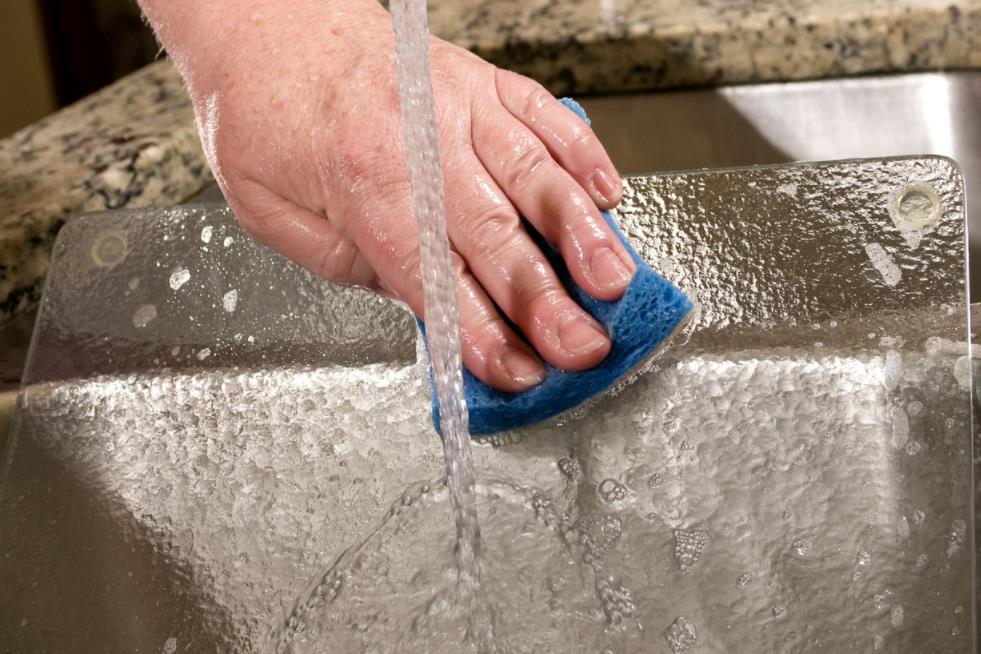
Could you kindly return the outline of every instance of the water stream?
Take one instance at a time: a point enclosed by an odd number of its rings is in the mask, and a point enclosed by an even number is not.
[[[430,73],[427,0],[393,0],[390,7],[395,32],[397,76],[406,160],[411,182],[413,205],[419,236],[427,334],[435,391],[438,397],[448,486],[457,530],[456,558],[460,607],[470,612],[468,637],[482,652],[491,649],[489,621],[480,616],[479,569],[480,530],[477,515],[467,410],[463,389],[460,331],[456,280],[452,267],[445,218],[445,202],[438,127]]]
[[[425,317],[432,370],[439,402],[448,484],[454,509],[458,534],[457,554],[461,576],[471,576],[467,583],[474,583],[480,534],[476,511],[466,402],[464,398],[456,280],[452,268],[445,219],[443,180],[440,158],[438,128],[430,77],[426,0],[393,0],[391,10],[395,31],[399,94],[403,125],[406,161],[410,174],[414,212],[418,226],[425,305]]]

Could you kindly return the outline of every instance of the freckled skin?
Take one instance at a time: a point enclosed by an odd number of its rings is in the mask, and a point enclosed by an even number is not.
[[[222,189],[239,220],[251,235],[322,277],[337,283],[360,285],[406,302],[417,315],[424,314],[417,239],[404,160],[394,57],[394,41],[389,14],[374,0],[141,0],[141,5],[187,83],[201,125],[211,116],[206,143]],[[613,301],[623,295],[635,266],[598,212],[618,205],[622,192],[618,174],[590,128],[534,81],[499,69],[446,42],[431,39],[432,76],[440,129],[448,225],[458,281],[464,363],[477,377],[499,389],[516,393],[542,381],[542,360],[568,370],[588,369],[604,359],[612,345],[600,326],[568,297],[545,259],[522,226],[519,214],[560,250],[577,284],[596,298]],[[523,331],[527,343],[506,324],[502,313]]]

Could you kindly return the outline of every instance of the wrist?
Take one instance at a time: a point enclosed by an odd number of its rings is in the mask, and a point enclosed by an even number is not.
[[[284,70],[296,63],[297,48],[307,58],[321,61],[327,75],[333,63],[343,66],[343,59],[358,55],[359,48],[372,48],[372,34],[391,29],[389,13],[375,0],[212,0],[208,2],[164,0],[140,0],[141,5],[157,36],[182,75],[195,102],[221,88],[236,78],[258,74],[282,61]]]

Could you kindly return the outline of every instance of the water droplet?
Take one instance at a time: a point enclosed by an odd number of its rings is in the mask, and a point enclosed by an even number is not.
[[[579,540],[584,549],[583,559],[586,563],[591,565],[601,562],[605,557],[609,549],[622,533],[623,525],[621,520],[615,516],[603,515],[601,516],[591,516],[580,521],[577,526],[579,533]]]
[[[598,585],[598,591],[600,600],[609,625],[616,626],[622,622],[623,618],[632,616],[636,610],[636,606],[628,589],[621,584],[615,581],[613,577],[609,577],[600,581]]]
[[[904,607],[900,604],[895,604],[890,611],[890,625],[894,628],[898,628],[902,626],[904,621]]]
[[[559,459],[558,465],[560,472],[567,478],[571,480],[577,479],[581,471],[580,465],[575,459],[567,458]]]
[[[909,424],[908,417],[905,411],[902,407],[893,407],[891,411],[892,419],[892,432],[893,444],[897,449],[901,449],[906,446],[909,436]]]
[[[893,390],[897,388],[900,382],[903,371],[902,357],[898,351],[890,350],[885,356],[883,371],[883,385],[889,390]]]
[[[599,487],[599,494],[605,501],[610,503],[620,501],[626,498],[629,490],[621,483],[613,479],[608,478],[602,481]]]
[[[868,257],[873,266],[887,286],[893,287],[897,285],[901,279],[902,275],[902,271],[882,245],[876,242],[866,244],[865,249]]]
[[[224,247],[229,247],[234,241],[233,237],[229,236],[224,239],[223,244]]]
[[[873,596],[873,605],[877,611],[884,610],[891,603],[892,591],[887,589],[882,592],[878,593]]]
[[[703,552],[708,542],[708,537],[706,532],[702,531],[674,530],[675,548],[674,552],[676,560],[683,574],[687,574],[697,563]]]
[[[224,294],[222,300],[222,304],[223,308],[226,312],[231,313],[235,311],[238,297],[238,293],[236,289],[232,289]]]
[[[791,544],[798,557],[807,557],[811,552],[814,544],[809,539],[803,538],[798,538]]]
[[[910,529],[908,521],[905,516],[900,516],[897,522],[896,529],[896,536],[898,540],[903,541],[909,538]]]
[[[180,289],[190,278],[190,272],[185,268],[177,268],[171,274],[169,280],[170,287],[175,291]]]
[[[698,638],[697,630],[694,624],[684,616],[678,616],[672,624],[664,631],[664,636],[668,643],[672,651],[676,654],[681,654],[687,652],[696,645]]]
[[[959,553],[965,541],[967,527],[965,520],[954,520],[951,525],[951,530],[948,539],[947,552],[947,557],[951,558]]]
[[[135,328],[142,328],[156,318],[157,314],[155,306],[150,304],[139,305],[132,318],[132,322]]]
[[[967,356],[961,356],[956,360],[953,371],[954,376],[962,390],[970,390],[973,373],[973,366],[971,358]]]
[[[532,507],[536,517],[546,525],[551,525],[555,516],[554,506],[552,500],[541,494],[536,494],[532,499]]]

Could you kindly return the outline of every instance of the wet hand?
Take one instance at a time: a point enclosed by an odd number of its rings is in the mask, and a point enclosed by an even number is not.
[[[331,282],[364,286],[400,299],[424,319],[418,243],[404,158],[390,16],[373,0],[338,3],[351,8],[350,16],[321,2],[291,3],[289,18],[275,2],[256,0],[236,10],[243,20],[231,34],[206,45],[182,47],[180,35],[158,30],[188,81],[208,158],[225,195],[244,228],[257,239]],[[590,128],[534,81],[496,68],[452,44],[432,39],[431,58],[445,180],[447,220],[458,282],[464,365],[477,377],[501,391],[523,391],[544,379],[543,360],[565,370],[587,370],[604,360],[612,344],[600,325],[567,295],[552,269],[523,226],[520,215],[560,251],[577,285],[597,299],[614,300],[622,296],[634,272],[633,262],[598,212],[618,205],[622,192],[618,174]],[[208,16],[194,16],[186,29],[199,41]],[[513,331],[504,315],[523,332],[527,343]]]

